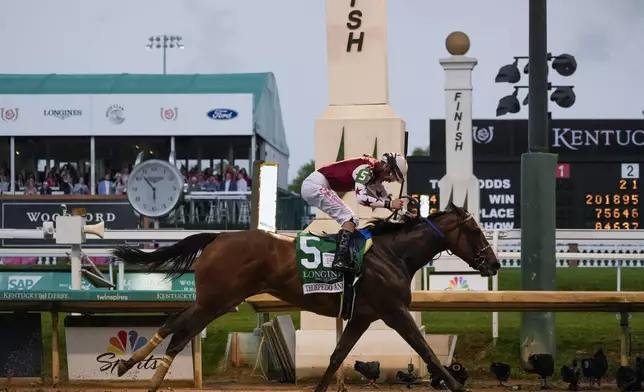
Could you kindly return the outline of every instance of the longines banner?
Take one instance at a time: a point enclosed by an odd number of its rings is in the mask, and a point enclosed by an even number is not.
[[[552,119],[549,136],[550,152],[559,154],[560,160],[585,160],[602,161],[621,160],[625,157],[641,157],[644,141],[644,119],[595,119],[591,120],[573,119]],[[475,159],[490,158],[497,160],[502,157],[512,157],[517,158],[527,151],[528,145],[528,120],[517,120],[473,119],[473,149]],[[445,120],[430,120],[430,157],[435,158],[445,158]]]
[[[76,94],[52,95],[27,95],[0,95],[0,135],[12,136],[149,136],[194,135],[214,136],[253,135],[253,94],[112,94],[80,95]]]
[[[119,378],[117,374],[118,361],[128,359],[133,352],[145,345],[150,337],[156,333],[159,327],[165,320],[164,316],[159,317],[149,316],[144,317],[134,316],[94,316],[90,318],[67,316],[65,320],[65,329],[67,348],[67,365],[70,380],[149,380],[154,374],[157,368],[163,364],[161,362],[171,338],[165,339],[149,356],[140,362],[124,375]],[[165,379],[176,380],[193,380],[192,341],[175,357]]]
[[[87,224],[95,224],[103,220],[107,229],[136,229],[139,221],[132,208],[125,198],[121,200],[94,200],[88,198],[81,201],[77,199],[53,198],[48,197],[41,199],[31,199],[21,200],[17,198],[4,199],[0,197],[0,227],[4,229],[35,229],[43,226],[43,222],[50,221],[55,222],[56,217],[62,214],[61,204],[66,204],[69,214],[73,208],[85,208],[87,212],[86,219]],[[23,247],[27,244],[31,247],[56,247],[55,240],[12,240],[6,239],[1,241],[3,247]],[[118,244],[102,240],[88,239],[84,246],[95,247],[108,247]]]
[[[41,328],[41,313],[6,313],[0,315],[0,333],[3,337],[0,341],[0,377],[5,378],[17,378],[21,377],[40,378],[42,375],[43,353],[43,348]]]

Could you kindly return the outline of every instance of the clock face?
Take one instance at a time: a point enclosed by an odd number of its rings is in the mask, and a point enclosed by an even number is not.
[[[168,162],[160,160],[149,160],[141,163],[135,167],[130,175],[127,186],[127,193],[128,199],[133,208],[141,215],[153,218],[163,217],[171,212],[177,205],[183,193],[183,179],[179,171]]]

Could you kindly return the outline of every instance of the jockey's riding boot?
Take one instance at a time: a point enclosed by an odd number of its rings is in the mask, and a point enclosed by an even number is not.
[[[337,235],[337,244],[335,256],[331,268],[333,271],[344,272],[354,272],[354,263],[351,248],[351,240],[354,232],[352,232],[341,228]]]

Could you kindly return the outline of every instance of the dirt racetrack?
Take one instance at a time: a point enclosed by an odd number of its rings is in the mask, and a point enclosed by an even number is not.
[[[205,383],[204,388],[178,388],[162,387],[158,392],[262,392],[266,391],[293,392],[310,392],[314,390],[315,384],[298,385],[290,384],[282,384],[275,382],[257,381],[252,383],[222,382],[215,382]],[[147,388],[112,388],[85,387],[79,386],[62,386],[55,388],[34,385],[29,387],[10,387],[4,388],[0,387],[0,391],[13,392],[147,392]],[[492,381],[477,382],[468,380],[466,386],[473,392],[504,392],[521,390],[522,391],[541,391],[538,381],[509,382],[506,388],[499,387],[497,383]],[[346,391],[368,391],[372,390],[381,391],[433,391],[425,379],[421,384],[413,385],[411,389],[407,389],[406,385],[400,384],[378,384],[378,388],[374,388],[360,384],[346,384]],[[552,382],[550,391],[567,391],[567,384],[560,382]],[[601,391],[618,391],[615,383],[602,383]],[[581,383],[579,391],[600,391],[597,387],[590,389],[587,383]],[[337,390],[337,385],[334,380],[329,387],[328,391],[333,392]]]
[[[315,385],[304,385],[300,386],[288,385],[252,385],[230,384],[224,384],[210,385],[201,389],[187,388],[162,388],[158,392],[223,392],[227,391],[236,392],[269,392],[273,391],[288,392],[308,392],[313,391]],[[24,387],[0,389],[9,392],[147,392],[146,388],[92,388],[70,387],[62,386],[58,388]],[[376,390],[369,387],[362,388],[359,384],[350,384],[345,387],[349,392],[366,391],[372,390],[379,391],[399,391],[403,392],[412,391],[434,391],[425,381],[423,384],[413,386],[411,390],[407,389],[405,385],[380,385]],[[478,385],[474,383],[470,386],[468,382],[468,388],[473,392],[506,392],[514,390],[509,387],[505,389],[491,384],[482,384]],[[525,391],[540,391],[538,382],[531,384],[522,384],[520,390]],[[550,391],[567,391],[567,386],[560,383],[555,383]],[[601,391],[617,391],[616,385],[603,385]],[[337,390],[335,383],[332,383],[328,390],[329,392],[333,392]],[[588,387],[581,386],[580,391],[589,391]],[[598,391],[599,389],[593,387],[592,391]],[[510,384],[511,386],[520,384]]]

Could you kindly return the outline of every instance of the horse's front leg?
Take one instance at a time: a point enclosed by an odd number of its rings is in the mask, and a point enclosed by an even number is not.
[[[423,361],[439,372],[447,387],[453,392],[464,392],[468,390],[465,387],[456,381],[440,362],[438,358],[426,341],[408,310],[402,303],[399,306],[383,309],[381,316],[385,324],[396,331],[421,357]]]
[[[330,357],[330,362],[323,377],[317,385],[314,392],[325,392],[329,385],[333,376],[356,343],[368,328],[372,322],[372,319],[359,316],[355,316],[350,320],[349,320],[333,352]]]

